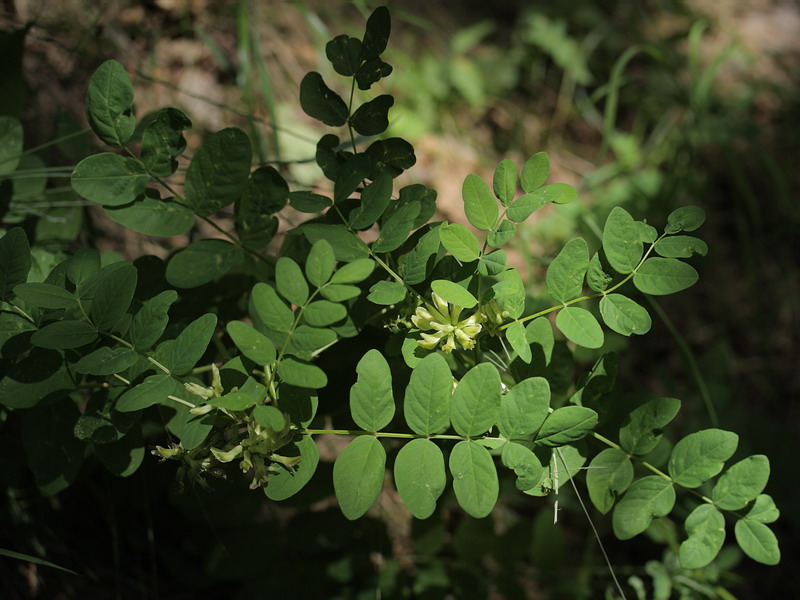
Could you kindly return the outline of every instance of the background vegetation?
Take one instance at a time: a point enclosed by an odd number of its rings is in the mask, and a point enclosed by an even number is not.
[[[512,257],[533,293],[543,289],[544,256],[552,256],[573,235],[595,236],[613,206],[622,206],[658,225],[675,206],[700,204],[709,215],[703,233],[712,251],[700,265],[700,284],[655,306],[653,332],[635,342],[630,353],[620,337],[621,387],[684,399],[679,431],[718,426],[739,432],[741,453],[766,453],[773,462],[769,492],[785,511],[777,526],[784,566],[769,569],[730,554],[708,589],[722,597],[718,583],[740,598],[792,597],[791,565],[799,557],[796,470],[800,373],[797,368],[800,298],[798,270],[798,74],[800,14],[791,3],[617,2],[572,1],[534,5],[520,0],[491,8],[488,3],[391,2],[395,26],[386,59],[396,67],[386,89],[396,97],[390,132],[414,143],[419,161],[403,183],[419,182],[439,190],[442,218],[459,218],[461,181],[471,171],[490,179],[492,167],[504,156],[519,162],[542,149],[550,153],[554,179],[578,186],[582,201],[542,214],[519,229]],[[84,465],[77,484],[55,497],[42,497],[8,436],[0,428],[0,477],[6,490],[0,520],[3,546],[43,558],[81,574],[2,559],[2,597],[160,598],[353,597],[431,597],[601,597],[608,578],[575,499],[563,493],[558,527],[544,501],[514,507],[518,520],[500,510],[480,522],[446,509],[436,521],[412,521],[397,499],[386,493],[366,519],[347,523],[321,485],[279,506],[233,482],[208,492],[174,493],[172,468],[148,459],[133,477],[115,480],[98,465]],[[0,113],[22,118],[27,150],[61,137],[61,143],[27,155],[11,202],[7,179],[0,189],[4,228],[38,219],[34,232],[39,245],[71,251],[87,245],[133,258],[146,254],[164,256],[187,240],[133,237],[69,191],[67,173],[91,149],[82,109],[87,79],[100,62],[116,57],[135,75],[138,114],[167,104],[182,107],[195,121],[187,146],[197,148],[203,134],[236,124],[251,133],[259,162],[280,160],[290,182],[310,187],[323,181],[311,160],[319,131],[297,106],[298,82],[310,68],[326,73],[324,43],[338,32],[361,31],[367,3],[158,1],[152,2],[63,2],[56,11],[45,2],[6,2],[0,39]],[[616,569],[649,583],[643,597],[659,597],[651,582],[672,568],[659,545],[637,542],[614,543],[601,519],[601,533]],[[345,374],[324,392],[332,406],[352,383],[360,354],[346,349],[324,358],[326,371]],[[320,478],[329,480],[335,447],[324,448]],[[289,209],[280,215],[282,231],[304,218]],[[6,432],[18,425],[3,412]],[[670,539],[669,527],[650,535]],[[582,370],[595,358],[587,352]]]

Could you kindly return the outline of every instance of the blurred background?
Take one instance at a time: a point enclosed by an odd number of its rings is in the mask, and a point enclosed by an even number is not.
[[[502,157],[520,164],[537,151],[549,152],[553,181],[572,183],[581,194],[571,205],[546,207],[521,227],[508,252],[534,297],[542,290],[544,269],[565,242],[579,234],[597,245],[606,215],[617,205],[661,228],[672,209],[697,204],[708,214],[700,234],[710,247],[708,257],[692,261],[702,277],[692,289],[650,305],[654,329],[641,339],[612,338],[606,348],[621,353],[620,388],[683,399],[676,435],[714,426],[740,433],[739,455],[766,453],[773,465],[768,489],[783,512],[775,528],[784,554],[781,567],[764,568],[730,550],[704,573],[682,573],[665,553],[680,529],[647,532],[665,545],[614,542],[607,519],[595,518],[630,598],[786,598],[795,596],[800,518],[796,460],[800,430],[800,270],[800,4],[775,0],[597,0],[457,2],[391,1],[393,29],[385,58],[395,69],[379,90],[396,96],[388,135],[404,137],[416,147],[417,163],[402,179],[438,189],[440,219],[463,220],[460,190],[464,175],[476,172],[488,180]],[[568,514],[556,528],[543,500],[526,498],[482,521],[463,519],[448,507],[433,521],[412,523],[397,499],[386,493],[367,519],[349,525],[321,487],[278,507],[231,485],[213,493],[169,494],[171,469],[146,460],[140,472],[124,481],[87,469],[74,487],[54,498],[42,498],[16,460],[20,451],[1,441],[5,499],[0,524],[0,546],[45,557],[82,577],[0,558],[3,598],[445,598],[604,598],[611,581],[575,499],[560,498]],[[73,195],[64,176],[97,144],[86,131],[83,103],[87,81],[100,62],[117,58],[133,77],[139,116],[162,106],[179,106],[192,118],[188,156],[209,132],[235,124],[250,133],[258,162],[278,162],[294,189],[327,188],[313,160],[316,141],[325,131],[299,110],[298,83],[309,69],[334,80],[323,46],[340,32],[359,37],[374,3],[362,1],[153,0],[146,3],[120,0],[4,0],[0,6],[0,113],[22,119],[26,150],[59,138],[61,142],[26,156],[20,168],[29,174],[0,192],[6,205],[3,227],[35,219],[36,245],[60,251],[89,245],[133,258],[146,254],[164,256],[187,240],[144,238],[120,227]],[[303,215],[285,210],[281,230],[297,225]],[[590,366],[595,354],[576,357]]]

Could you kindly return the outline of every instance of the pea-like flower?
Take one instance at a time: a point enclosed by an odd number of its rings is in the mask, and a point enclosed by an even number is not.
[[[461,320],[462,307],[455,305],[451,305],[434,292],[432,296],[432,302],[419,307],[411,317],[413,323],[421,332],[422,339],[417,342],[421,347],[432,350],[442,343],[441,349],[448,353],[456,349],[456,341],[466,350],[475,347],[475,338],[481,330],[483,317],[480,312],[474,313],[465,319]],[[426,332],[432,330],[433,334]]]

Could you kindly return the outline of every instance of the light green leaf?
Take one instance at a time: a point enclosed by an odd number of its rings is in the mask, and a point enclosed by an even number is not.
[[[614,207],[608,217],[603,232],[603,249],[608,262],[613,269],[622,274],[632,273],[641,260],[643,251],[643,244],[640,238],[638,228],[635,221],[631,215],[621,207]]]
[[[673,508],[676,497],[672,482],[659,476],[648,476],[634,482],[629,488],[617,505],[614,511],[612,521],[613,529],[617,538],[621,540],[629,539],[645,531],[653,519],[667,515]]]
[[[655,244],[655,250],[660,256],[670,258],[688,258],[696,253],[702,256],[706,256],[708,251],[708,246],[703,240],[691,236],[677,235],[660,239]]]
[[[453,488],[459,504],[471,517],[482,518],[490,514],[498,498],[499,484],[496,469],[490,453],[482,446],[472,441],[462,441],[457,443],[451,452],[449,460],[449,468],[453,478]]]
[[[450,409],[453,380],[450,369],[442,355],[437,353],[432,353],[425,357],[413,368],[408,386],[405,393],[404,408],[404,417],[410,429],[420,435],[432,435],[444,432],[450,425]]]
[[[176,375],[188,374],[204,354],[215,331],[218,317],[212,313],[208,313],[196,319],[183,328],[175,340],[163,343],[159,348],[157,353],[162,363],[166,366]]]
[[[131,137],[135,129],[136,122],[133,111],[134,88],[123,66],[115,60],[108,60],[101,65],[92,76],[87,90],[86,105],[87,118],[92,129],[99,138],[108,145],[115,147],[122,147]]]
[[[64,320],[50,323],[34,333],[30,340],[33,345],[48,349],[71,349],[80,347],[90,343],[97,339],[98,333],[96,329],[84,321],[72,320]]]
[[[735,433],[717,429],[706,429],[691,434],[680,440],[675,446],[672,452],[668,467],[669,474],[677,484],[690,488],[698,487],[721,471],[725,461],[732,456],[738,446],[738,437]]]
[[[598,454],[590,463],[586,473],[586,483],[590,498],[595,507],[605,515],[612,508],[617,497],[626,491],[633,480],[634,470],[630,459],[626,453],[615,448],[607,448]]]
[[[391,421],[394,415],[395,407],[392,391],[392,380],[390,368],[382,354],[377,349],[371,349],[363,356],[356,367],[358,378],[357,382],[350,389],[350,408],[353,419],[360,428],[370,432],[376,432],[387,426]]]
[[[527,337],[525,327],[520,321],[514,321],[506,330],[506,338],[512,348],[523,362],[530,364],[532,360],[532,352],[530,346],[527,341]]]
[[[316,72],[308,72],[300,83],[300,101],[303,112],[329,126],[338,127],[344,125],[348,118],[348,107],[342,98],[325,84],[321,75]]]
[[[330,329],[311,327],[307,325],[300,325],[294,331],[291,339],[290,346],[290,351],[311,352],[327,346],[332,343],[337,339],[336,333]]]
[[[134,365],[139,360],[139,354],[133,350],[123,347],[112,348],[107,346],[104,346],[82,357],[74,366],[75,371],[82,374],[105,375],[110,375],[124,371]]]
[[[215,416],[213,413],[205,415],[195,415],[188,411],[190,407],[169,401],[169,404],[175,411],[167,423],[167,429],[178,438],[182,446],[187,450],[191,450],[198,447],[203,443],[210,433],[213,427]]]
[[[310,481],[316,470],[319,460],[319,451],[316,444],[311,436],[305,435],[296,444],[299,450],[301,459],[297,469],[293,472],[282,470],[275,474],[271,474],[264,491],[265,495],[273,501],[281,501],[287,499],[297,493]]]
[[[371,258],[363,258],[351,262],[341,266],[333,275],[330,281],[333,284],[349,284],[358,283],[364,280],[372,274],[376,264]]]
[[[504,159],[499,164],[494,172],[493,181],[493,189],[495,196],[499,199],[503,206],[508,206],[513,200],[516,193],[517,185],[517,170],[515,165],[510,159]]]
[[[306,276],[311,284],[319,288],[328,281],[333,273],[336,262],[331,244],[326,239],[319,239],[312,247],[306,260],[305,269]]]
[[[71,175],[71,184],[76,193],[89,201],[106,206],[119,206],[131,203],[144,194],[150,177],[142,166],[132,158],[110,153],[100,153],[86,158],[77,164]]]
[[[230,321],[226,327],[227,331],[234,343],[245,356],[257,364],[262,366],[271,364],[276,358],[276,350],[271,340],[252,327],[240,321]]]
[[[516,488],[522,491],[531,489],[539,483],[544,473],[544,469],[538,457],[527,447],[523,445],[509,442],[502,447],[501,459],[504,466],[514,471],[517,478],[516,483]]]
[[[419,201],[413,201],[402,206],[390,215],[381,225],[380,235],[373,245],[373,251],[383,253],[392,251],[400,247],[407,239],[412,230],[414,229],[422,206]]]
[[[725,536],[725,520],[723,516],[713,505],[703,504],[694,509],[686,519],[685,526],[688,536],[686,540],[681,543],[679,550],[679,558],[681,569],[702,569],[715,559],[724,544]]]
[[[492,287],[494,298],[498,303],[502,310],[508,313],[508,317],[512,319],[516,319],[520,317],[525,309],[526,291],[519,271],[515,269],[508,269],[494,278],[498,281]]]
[[[548,155],[544,152],[539,152],[527,160],[522,170],[521,181],[521,186],[526,193],[530,193],[545,184],[549,176],[550,166]]]
[[[544,360],[544,364],[549,364],[551,360],[555,342],[552,325],[546,317],[537,317],[526,326],[526,339],[529,345],[534,345],[533,350],[540,351]]]
[[[499,225],[488,233],[487,240],[489,246],[496,247],[502,246],[512,239],[516,232],[516,224],[508,220],[503,220]]]
[[[382,488],[384,478],[386,455],[381,443],[374,437],[366,435],[362,435],[355,438],[338,456],[335,461],[333,471],[333,479],[336,496],[343,514],[348,520],[354,520],[362,516],[370,508],[377,498]]]
[[[746,519],[751,519],[763,523],[771,523],[779,519],[780,513],[771,496],[764,494],[760,494],[755,500],[752,506],[746,515]]]
[[[141,309],[133,317],[128,333],[131,342],[137,348],[148,348],[155,344],[164,332],[169,321],[168,311],[170,307],[178,298],[178,294],[173,290],[167,290],[144,302]]]
[[[294,358],[285,357],[278,365],[277,373],[285,383],[299,387],[318,389],[326,387],[328,381],[327,376],[323,370],[310,363]]]
[[[650,225],[645,222],[640,221],[636,221],[636,225],[639,232],[639,236],[640,240],[644,243],[654,243],[658,237],[658,233],[656,229]]]
[[[508,439],[522,439],[529,438],[537,432],[547,417],[550,399],[550,387],[548,381],[541,377],[532,377],[522,381],[501,396],[500,410],[498,422],[498,427],[502,436]]]
[[[556,318],[556,325],[563,334],[571,341],[578,345],[588,348],[599,348],[603,345],[604,337],[602,329],[594,316],[588,310],[573,306],[569,306],[562,309],[558,314]]]
[[[361,292],[361,288],[353,285],[345,284],[327,284],[321,288],[321,293],[324,298],[333,302],[343,302],[359,296]]]
[[[478,176],[470,173],[465,179],[462,186],[462,196],[464,203],[465,213],[470,223],[478,229],[487,231],[493,228],[498,218],[499,210],[495,199],[487,184]]]
[[[222,408],[233,411],[243,411],[255,405],[259,400],[246,392],[238,391],[226,394],[223,396],[209,399],[207,403],[212,406]]]
[[[74,294],[59,286],[46,283],[22,283],[13,288],[14,294],[29,304],[36,307],[51,309],[67,309],[77,307],[78,300]]]
[[[602,317],[607,326],[614,331],[622,335],[641,334],[647,333],[650,329],[652,322],[647,310],[637,303],[629,298],[620,294],[607,294],[602,297],[599,306]]]
[[[597,425],[598,415],[594,410],[580,406],[566,406],[557,409],[546,418],[535,440],[536,444],[553,447],[561,446],[575,442],[585,437]]]
[[[116,206],[105,206],[104,211],[112,220],[134,231],[147,235],[161,237],[170,237],[180,235],[189,231],[195,225],[195,215],[188,209],[177,202],[151,197],[149,192],[131,204]]]
[[[175,379],[163,373],[159,373],[148,377],[141,383],[132,388],[120,396],[115,405],[115,410],[122,412],[130,412],[144,409],[157,404],[169,402],[167,396],[172,395],[176,395],[179,390],[179,385]]]
[[[365,186],[361,194],[361,202],[360,206],[353,210],[349,216],[350,226],[354,229],[365,229],[369,227],[379,219],[388,206],[391,199],[393,179],[388,174],[380,173],[373,182]]]
[[[95,326],[102,331],[110,331],[120,321],[127,311],[133,298],[136,287],[138,275],[137,271],[133,264],[128,262],[116,269],[100,281],[95,290],[91,306],[90,317]]]
[[[375,304],[382,305],[391,305],[399,303],[405,298],[407,292],[406,288],[402,283],[395,281],[379,281],[370,288],[370,293],[366,298]]]
[[[491,428],[498,420],[500,408],[501,384],[499,375],[496,368],[488,363],[481,363],[468,371],[458,384],[453,394],[450,410],[450,419],[454,428],[459,434],[469,437],[481,435]]]
[[[252,299],[253,307],[258,318],[268,329],[279,332],[289,332],[294,322],[294,316],[292,312],[280,298],[272,287],[264,283],[258,283],[253,287],[252,294]]]
[[[22,227],[15,227],[7,232],[0,239],[0,301],[7,301],[14,297],[13,288],[18,284],[24,283],[27,279],[31,266],[31,253],[27,237]]]
[[[670,235],[683,231],[693,231],[700,227],[705,220],[705,214],[702,208],[694,206],[688,206],[675,209],[668,217],[665,232]]]
[[[523,222],[534,212],[545,206],[546,202],[540,194],[532,193],[524,195],[512,202],[508,209],[506,214],[507,218],[514,222],[519,223]]]
[[[443,253],[440,241],[441,225],[427,231],[417,240],[415,245],[405,254],[400,259],[399,275],[409,285],[415,285],[422,282],[430,275]]]
[[[777,539],[772,531],[764,523],[745,518],[736,522],[734,531],[737,542],[744,553],[757,562],[767,565],[775,565],[779,563],[781,557]]]
[[[291,258],[285,256],[279,258],[275,266],[275,276],[277,291],[287,300],[291,303],[298,306],[305,304],[308,299],[309,291],[305,278],[298,264]]]
[[[459,224],[452,224],[444,223],[438,228],[440,240],[445,249],[453,255],[457,260],[464,262],[471,262],[478,259],[480,255],[479,243],[475,235],[464,226]]]
[[[310,303],[305,309],[303,313],[303,317],[308,325],[315,327],[324,327],[342,320],[347,316],[347,309],[341,304],[332,302],[325,300],[321,300]]]
[[[644,293],[655,295],[664,295],[681,291],[690,287],[698,280],[699,276],[693,267],[677,259],[652,257],[645,260],[634,276],[633,281],[635,286]]]
[[[619,431],[620,444],[625,451],[631,454],[644,455],[649,453],[656,448],[662,437],[663,429],[677,414],[681,405],[681,401],[673,398],[656,398],[631,411],[625,424]]]
[[[300,230],[311,243],[315,244],[320,240],[326,240],[331,245],[336,260],[343,261],[350,261],[368,256],[370,251],[365,243],[343,225],[333,225],[317,223],[303,225]]]
[[[482,255],[479,260],[478,267],[478,271],[481,275],[488,276],[498,275],[506,269],[508,258],[505,252],[501,249],[498,249],[488,254]]]
[[[429,440],[425,439],[414,439],[401,448],[395,460],[394,469],[394,479],[397,490],[403,502],[416,519],[426,519],[432,515],[435,510],[437,501],[444,490],[446,483],[445,465],[442,453],[438,446]]]
[[[172,256],[167,264],[166,273],[166,279],[172,285],[179,288],[188,289],[200,286],[220,278],[230,270],[241,263],[243,259],[241,250],[236,246],[226,241],[214,239],[207,239],[194,242],[182,249]]]
[[[739,510],[743,508],[750,502],[758,497],[766,486],[769,477],[770,467],[768,458],[763,455],[754,455],[746,458],[729,467],[719,479],[712,490],[711,497],[714,501],[716,506],[725,510]]]
[[[583,289],[583,280],[589,266],[589,259],[588,246],[583,238],[575,238],[566,244],[547,269],[546,278],[547,290],[556,302],[564,303],[580,296]]]
[[[570,185],[562,183],[556,183],[544,186],[532,192],[531,194],[536,202],[560,204],[566,204],[575,200],[578,194],[576,188]]]
[[[248,187],[252,153],[250,140],[244,132],[236,128],[226,128],[211,135],[194,155],[190,163],[186,174],[184,191],[186,203],[198,216],[207,217],[238,200]]]
[[[534,487],[524,491],[525,494],[533,496],[545,496],[569,482],[569,480],[580,472],[587,459],[587,452],[583,441],[573,445],[568,445],[549,450],[550,459],[544,467],[544,471],[541,479]]]
[[[478,301],[467,289],[458,284],[448,280],[436,280],[431,283],[431,289],[444,300],[450,304],[469,309],[477,305]]]
[[[608,273],[604,267],[600,252],[596,252],[590,261],[586,276],[586,281],[589,288],[596,292],[601,292],[605,291],[613,280],[612,276]]]

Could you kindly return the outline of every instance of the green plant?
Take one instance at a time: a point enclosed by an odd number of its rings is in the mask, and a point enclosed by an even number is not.
[[[725,468],[737,449],[737,434],[714,428],[691,433],[670,446],[662,433],[681,408],[675,398],[622,398],[613,391],[618,357],[604,350],[604,326],[623,337],[648,332],[650,314],[630,294],[668,295],[692,286],[699,275],[685,259],[706,254],[706,243],[690,234],[704,222],[703,210],[688,205],[672,212],[662,233],[616,206],[609,215],[596,251],[582,238],[571,239],[550,264],[545,281],[549,299],[527,299],[521,276],[501,249],[535,210],[576,200],[577,190],[565,184],[548,184],[550,165],[545,153],[534,154],[520,169],[507,159],[498,164],[491,186],[475,175],[467,175],[462,188],[465,216],[481,238],[463,224],[433,221],[437,192],[415,184],[394,191],[394,179],[416,162],[412,146],[400,138],[376,139],[359,148],[355,136],[372,138],[386,131],[392,96],[379,95],[356,108],[355,87],[367,91],[393,69],[381,59],[390,34],[389,11],[381,7],[370,15],[363,39],[339,35],[326,46],[335,72],[349,79],[350,95],[346,101],[313,71],[300,82],[300,104],[308,115],[344,131],[345,140],[328,133],[317,143],[316,162],[332,184],[331,195],[293,190],[273,166],[253,168],[249,136],[235,127],[213,133],[195,153],[182,179],[176,175],[191,120],[179,109],[165,108],[137,121],[133,108],[134,88],[121,64],[109,60],[94,73],[87,95],[87,117],[94,133],[113,150],[84,158],[70,174],[73,190],[123,226],[149,236],[174,236],[195,230],[198,219],[215,228],[223,238],[194,240],[165,261],[148,255],[131,261],[83,247],[70,256],[30,248],[24,228],[11,228],[0,240],[1,353],[7,369],[0,383],[0,398],[8,419],[19,419],[27,461],[42,492],[53,495],[73,483],[86,456],[93,455],[117,476],[129,476],[139,468],[151,443],[156,457],[176,463],[180,485],[214,488],[214,480],[238,473],[273,502],[287,499],[312,482],[320,457],[314,435],[353,436],[334,464],[333,485],[342,511],[349,520],[364,516],[382,491],[388,456],[399,496],[415,518],[430,518],[449,483],[462,510],[477,519],[491,514],[506,480],[528,497],[552,495],[585,469],[589,499],[602,514],[612,511],[613,532],[623,541],[647,531],[653,520],[670,515],[685,520],[686,536],[677,552],[681,569],[702,570],[717,557],[725,542],[725,514],[733,521],[738,546],[755,561],[775,565],[780,559],[777,541],[767,525],[778,518],[777,507],[765,493],[770,464],[764,455],[749,456]],[[362,352],[348,399],[353,428],[316,428],[314,420],[330,375],[315,360],[344,340],[367,335],[385,327],[384,348]],[[3,119],[0,175],[13,177],[22,148],[21,133],[13,119]],[[276,214],[287,204],[313,218],[286,234],[277,259],[265,252],[277,234]],[[574,383],[573,346],[597,351],[595,365]],[[213,216],[233,205],[233,231],[226,230]]]

